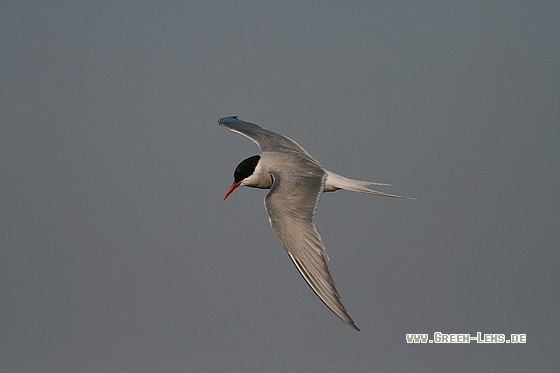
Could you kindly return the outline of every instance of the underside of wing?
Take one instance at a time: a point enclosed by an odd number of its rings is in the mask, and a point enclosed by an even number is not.
[[[265,198],[265,206],[269,216],[271,226],[275,234],[286,250],[298,270],[310,287],[329,309],[350,326],[357,330],[358,329],[342,304],[327,264],[328,257],[320,237],[313,223],[316,209],[321,195],[324,189],[326,174],[320,167],[310,167],[296,174],[289,174],[282,172],[271,172],[274,180],[272,188]]]

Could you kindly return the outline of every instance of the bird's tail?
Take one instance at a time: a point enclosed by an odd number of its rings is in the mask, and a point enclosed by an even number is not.
[[[390,184],[368,181],[364,181],[352,179],[347,178],[327,170],[327,179],[325,185],[325,192],[334,191],[339,189],[343,189],[352,191],[387,197],[402,198],[414,200],[414,198],[391,194],[373,190],[367,187],[372,185],[383,186],[390,186]]]

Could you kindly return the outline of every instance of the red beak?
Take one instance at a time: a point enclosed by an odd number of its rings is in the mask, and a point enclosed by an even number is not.
[[[234,182],[230,187],[225,196],[223,199],[224,202],[230,194],[237,188],[241,185],[241,182]]]

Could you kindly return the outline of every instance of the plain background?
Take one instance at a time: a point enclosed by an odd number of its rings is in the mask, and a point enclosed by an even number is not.
[[[0,212],[0,372],[434,372],[559,371],[560,277],[560,5],[556,2],[318,2],[271,2],[1,1],[0,6]],[[233,115],[293,138],[330,170],[349,177],[391,183],[386,192],[416,197],[417,201],[391,199],[341,191],[324,195],[315,221],[331,259],[330,267],[345,306],[362,331],[357,333],[334,316],[307,287],[271,231],[262,202],[266,191],[241,188],[222,204],[236,164],[259,151],[252,142],[217,125],[218,118]],[[406,344],[405,333],[435,333],[526,333],[527,344]]]

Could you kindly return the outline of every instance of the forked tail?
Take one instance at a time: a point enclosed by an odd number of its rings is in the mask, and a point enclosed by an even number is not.
[[[334,190],[343,189],[358,192],[381,196],[399,198],[403,198],[408,199],[415,200],[415,198],[407,197],[398,195],[390,194],[370,189],[367,187],[371,185],[384,186],[391,186],[389,184],[351,179],[342,176],[327,170],[327,179],[325,185],[325,192],[336,191]]]

